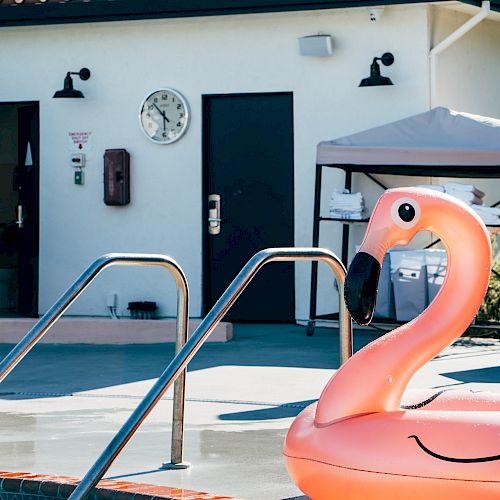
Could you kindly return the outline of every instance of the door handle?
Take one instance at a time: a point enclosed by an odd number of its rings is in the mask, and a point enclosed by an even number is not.
[[[208,196],[208,231],[210,235],[216,235],[220,234],[221,228],[221,218],[220,203],[221,199],[220,195],[216,194],[212,194]]]
[[[22,228],[24,224],[23,210],[23,206],[19,204],[18,206],[17,204],[16,211],[17,219],[15,222],[15,224],[19,227],[17,228]]]

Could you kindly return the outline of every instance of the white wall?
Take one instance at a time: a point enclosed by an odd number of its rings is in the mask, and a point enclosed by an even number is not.
[[[85,266],[102,253],[119,251],[168,253],[178,260],[188,275],[192,294],[191,315],[201,315],[202,254],[201,143],[201,95],[213,93],[288,91],[294,92],[296,245],[311,245],[312,237],[315,149],[317,142],[362,130],[426,110],[427,98],[427,7],[416,5],[403,7],[387,7],[380,22],[370,22],[366,9],[147,21],[2,29],[0,55],[0,101],[40,100],[41,115],[41,201],[40,310],[42,314]],[[121,311],[131,299],[157,300],[165,317],[175,314],[174,286],[161,270],[110,270],[71,309],[72,314],[104,315],[106,292],[118,291]],[[192,119],[189,131],[181,141],[169,146],[159,146],[148,142],[138,128],[137,115],[140,102],[149,91],[162,86],[171,86],[181,91],[191,103]],[[127,148],[132,158],[132,203],[126,207],[106,207],[102,201],[102,154],[106,148]],[[67,132],[83,130],[93,132],[93,148],[88,157],[85,186],[75,186],[68,162]],[[320,32],[329,33],[334,37],[334,56],[327,58],[299,57],[296,38]],[[393,79],[394,87],[358,88],[359,81],[368,75],[372,58],[388,51],[395,55],[394,65],[381,71]],[[93,71],[87,83],[75,78],[75,87],[85,92],[86,100],[54,100],[50,96],[61,87],[66,70],[78,70],[85,65]],[[309,317],[309,265],[297,266],[297,319]],[[325,226],[321,243],[340,253],[340,226]],[[321,281],[320,307],[333,311],[333,289],[330,277]]]
[[[500,22],[485,19],[437,57],[437,95],[438,105],[454,109],[491,117],[500,118],[500,99],[498,99],[498,83],[500,79]],[[433,6],[430,10],[431,32],[431,47],[435,46],[467,21],[472,16],[445,8]],[[497,20],[499,14],[495,14]]]
[[[494,14],[497,21],[485,19],[437,57],[437,105],[465,112],[496,118],[500,118],[500,100],[498,96],[498,83],[500,79],[500,25],[498,14]],[[431,48],[435,46],[470,19],[471,15],[436,6],[429,6]],[[470,179],[470,181],[486,193],[485,204],[490,205],[500,200],[500,180],[484,179]],[[444,183],[452,179],[437,178],[435,182]],[[470,182],[463,178],[460,182]],[[478,8],[473,12],[479,12]]]

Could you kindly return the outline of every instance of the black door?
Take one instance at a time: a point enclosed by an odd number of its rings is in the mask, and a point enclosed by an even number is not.
[[[266,93],[207,96],[203,97],[204,227],[204,310],[208,311],[251,256],[263,248],[294,245],[294,167],[293,144],[293,93]],[[295,318],[294,263],[271,263],[260,272],[227,315],[226,319],[233,321],[272,322],[293,322]],[[208,201],[211,194],[220,195],[220,234],[208,234]]]
[[[18,165],[14,179],[14,187],[18,193],[18,206],[16,207],[18,264],[18,313],[27,316],[38,316],[38,269],[39,241],[39,111],[38,104],[20,104],[18,110]]]

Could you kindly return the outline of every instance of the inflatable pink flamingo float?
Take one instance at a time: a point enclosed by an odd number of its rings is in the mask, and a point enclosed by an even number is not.
[[[284,451],[287,468],[293,480],[302,491],[314,500],[348,499],[352,500],[441,499],[500,499],[500,409],[496,396],[489,399],[486,392],[475,401],[473,395],[460,406],[461,397],[450,396],[439,410],[423,409],[401,410],[402,395],[410,379],[420,367],[439,353],[463,333],[478,310],[487,288],[491,265],[491,247],[487,230],[473,210],[448,195],[424,189],[408,188],[388,190],[376,205],[363,242],[350,267],[346,282],[346,302],[352,316],[358,323],[369,324],[374,311],[378,277],[384,254],[393,245],[406,245],[419,230],[429,230],[440,237],[448,251],[448,270],[443,286],[431,305],[418,317],[368,345],[347,361],[330,380],[317,403],[308,407],[296,418],[287,435]]]

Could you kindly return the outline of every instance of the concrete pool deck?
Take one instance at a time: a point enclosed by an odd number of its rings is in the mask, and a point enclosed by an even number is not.
[[[338,335],[336,330],[318,328],[313,337],[306,337],[303,327],[288,325],[235,325],[233,342],[206,344],[190,364],[187,386],[185,459],[194,465],[185,471],[163,471],[158,468],[170,458],[171,391],[166,395],[104,477],[113,479],[156,484],[248,499],[273,500],[300,497],[301,493],[288,478],[281,455],[283,441],[289,425],[302,408],[317,398],[338,363]],[[0,470],[72,476],[82,476],[93,463],[172,357],[173,344],[133,345],[41,345],[34,349],[0,386]],[[411,381],[411,387],[455,387],[500,392],[500,340],[462,339],[420,370]],[[372,332],[355,331],[356,349],[376,337]],[[12,346],[0,344],[0,357],[4,356]]]

